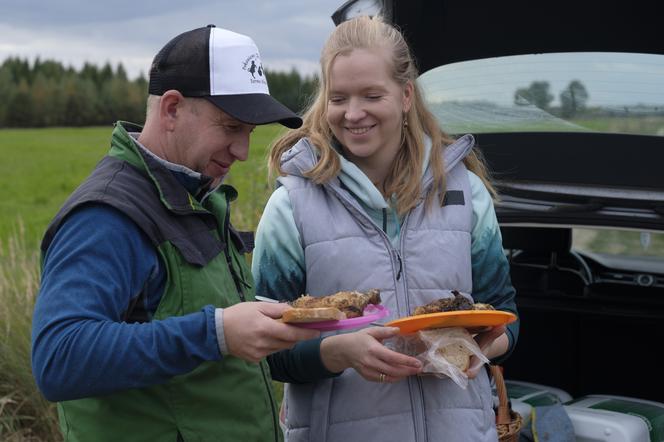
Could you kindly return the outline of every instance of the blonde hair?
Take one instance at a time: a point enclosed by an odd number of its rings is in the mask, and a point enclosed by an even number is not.
[[[269,155],[270,176],[285,175],[280,166],[281,155],[303,137],[307,137],[319,150],[320,157],[316,165],[304,174],[318,184],[322,184],[337,176],[341,167],[337,152],[332,146],[334,136],[326,118],[329,92],[329,77],[332,64],[337,56],[348,54],[355,49],[367,49],[386,48],[390,56],[392,69],[391,76],[398,84],[404,86],[409,82],[413,85],[412,107],[405,115],[401,146],[386,177],[383,190],[385,195],[396,195],[397,212],[403,216],[420,202],[422,169],[425,150],[425,136],[430,137],[432,144],[430,162],[434,183],[426,198],[427,207],[431,206],[436,194],[442,207],[446,185],[441,147],[451,144],[455,140],[442,131],[434,115],[427,109],[416,81],[418,73],[408,46],[401,33],[378,17],[361,16],[342,23],[333,31],[323,48],[320,61],[322,74],[316,95],[303,117],[303,125],[298,129],[290,130],[272,144]],[[489,180],[485,165],[475,149],[463,160],[467,167],[481,178],[494,197],[495,191]]]

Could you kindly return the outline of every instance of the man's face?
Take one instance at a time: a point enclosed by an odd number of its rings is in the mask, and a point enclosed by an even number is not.
[[[248,158],[249,144],[249,137],[255,126],[241,122],[227,114],[206,100],[202,99],[188,99],[181,115],[175,136],[176,142],[173,148],[177,151],[171,152],[170,161],[179,163],[189,168],[218,180],[227,174],[231,166],[236,160],[243,161]]]

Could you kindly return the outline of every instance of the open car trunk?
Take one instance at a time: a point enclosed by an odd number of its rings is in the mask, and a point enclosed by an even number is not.
[[[664,241],[658,242],[662,253],[651,257],[586,252],[572,248],[572,232],[579,227],[598,229],[623,229],[661,236],[664,231],[664,112],[663,100],[651,108],[653,117],[661,129],[646,133],[612,133],[576,126],[571,131],[512,130],[511,121],[499,131],[471,129],[497,183],[502,198],[496,209],[509,259],[521,324],[519,341],[512,356],[505,362],[505,377],[560,388],[577,397],[588,394],[618,395],[664,402],[664,380],[656,363],[664,341]],[[352,14],[379,12],[401,29],[412,48],[423,78],[440,66],[463,64],[468,61],[526,54],[592,52],[648,54],[664,55],[664,31],[656,2],[637,0],[619,5],[596,1],[561,0],[543,7],[536,3],[523,1],[499,2],[472,0],[410,1],[388,0],[346,2],[332,17],[337,22]],[[463,105],[453,101],[437,104],[443,116],[432,108],[445,130],[458,135],[463,134],[444,127]],[[549,110],[532,107],[533,115],[544,116],[563,128],[567,125]],[[627,118],[643,107],[615,109]],[[493,79],[487,76],[475,78],[477,89]],[[652,94],[660,94],[662,83],[653,84]],[[464,106],[475,109],[484,104],[477,100]],[[508,109],[494,105],[479,116],[490,115],[490,109]],[[629,74],[626,70],[623,85],[628,89]],[[440,85],[452,76],[436,78]],[[612,119],[606,107],[602,115]]]

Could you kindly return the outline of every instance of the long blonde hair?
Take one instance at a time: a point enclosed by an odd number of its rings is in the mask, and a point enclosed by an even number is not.
[[[384,195],[396,195],[397,211],[402,216],[418,204],[421,194],[421,180],[426,136],[430,137],[432,144],[430,163],[434,182],[426,202],[429,207],[437,193],[440,206],[443,202],[446,184],[441,147],[451,144],[455,140],[442,131],[434,115],[427,109],[416,81],[418,73],[408,46],[400,32],[379,17],[360,16],[342,23],[333,31],[323,48],[320,61],[322,74],[316,95],[303,116],[303,124],[299,129],[290,130],[272,144],[269,156],[269,168],[271,176],[284,174],[280,166],[281,155],[303,137],[307,137],[319,150],[320,157],[317,164],[305,174],[317,184],[322,184],[337,176],[341,167],[337,152],[332,146],[334,136],[326,118],[329,90],[329,77],[332,63],[338,55],[348,54],[355,49],[387,48],[391,56],[392,78],[400,85],[404,86],[410,81],[413,86],[412,106],[405,116],[402,138],[402,145],[393,162],[384,184]],[[495,191],[489,180],[486,167],[474,148],[464,161],[467,167],[481,178],[494,197]]]

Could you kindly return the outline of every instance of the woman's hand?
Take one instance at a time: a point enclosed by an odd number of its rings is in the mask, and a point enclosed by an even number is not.
[[[506,330],[505,325],[496,326],[478,334],[474,337],[483,354],[489,359],[495,358],[503,354],[507,351],[509,345],[509,341],[505,332]],[[470,360],[470,366],[465,372],[469,379],[475,378],[484,364],[478,357],[473,355]]]
[[[347,368],[353,368],[366,380],[374,382],[397,382],[409,376],[419,373],[422,368],[421,362],[415,358],[390,350],[382,344],[382,340],[393,337],[398,333],[399,329],[394,327],[373,327],[354,332],[326,337],[321,344],[321,356],[323,363],[328,370],[334,372],[340,372]]]

